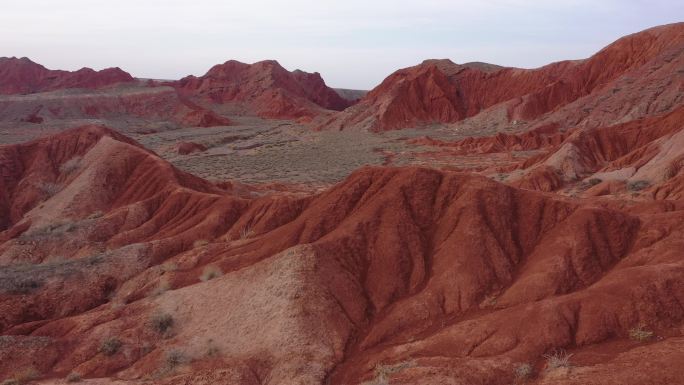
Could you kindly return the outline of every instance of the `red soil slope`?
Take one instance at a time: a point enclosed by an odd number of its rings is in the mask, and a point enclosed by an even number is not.
[[[290,72],[285,69],[276,61],[265,61],[249,64],[232,60],[213,67],[202,77],[188,76],[173,84],[185,94],[221,104],[228,103],[244,106],[250,113],[269,118],[297,118],[316,115],[324,110],[342,110],[352,103],[338,95],[333,89],[327,87],[319,73],[308,73],[298,70]]]
[[[684,160],[684,124],[684,105],[669,114],[641,119],[618,125],[588,129],[578,129],[558,146],[551,149],[545,156],[529,161],[522,166],[527,169],[518,183],[522,186],[528,186],[539,174],[538,170],[543,169],[558,175],[563,182],[572,182],[583,179],[593,179],[603,181],[618,181],[628,185],[643,184],[639,191],[648,186],[643,192],[655,194],[658,199],[681,199],[684,186],[681,171]]]
[[[510,174],[507,180],[515,186],[531,190],[554,191],[563,188],[578,188],[590,195],[601,195],[623,193],[654,199],[684,199],[684,178],[681,173],[684,163],[684,105],[680,105],[670,113],[643,118],[615,125],[576,129],[561,132],[554,126],[541,127],[519,134],[499,134],[489,137],[468,138],[460,141],[450,142],[436,140],[426,137],[410,140],[411,144],[432,146],[447,150],[451,153],[473,156],[521,151],[539,150],[540,154],[530,157],[512,168],[490,167],[485,173],[493,170]]]
[[[398,129],[437,122],[450,123],[474,116],[495,106],[503,108],[509,121],[532,121],[552,112],[558,112],[558,116],[548,118],[578,125],[580,118],[603,123],[617,115],[634,119],[657,110],[664,112],[677,100],[681,101],[684,58],[684,22],[651,29],[620,39],[586,60],[558,62],[536,69],[503,68],[479,63],[459,65],[447,60],[428,60],[417,66],[399,70],[387,78],[356,105],[332,118],[321,126],[329,129],[362,128],[373,130]],[[561,107],[577,102],[565,111]]]
[[[147,87],[135,84],[135,80],[127,73],[117,68],[106,69],[98,72],[85,68],[74,72],[50,70],[25,58],[0,58],[0,94],[31,94],[3,97],[0,101],[0,120],[7,122],[25,122],[50,125],[65,120],[84,120],[101,119],[124,120],[131,117],[152,121],[167,121],[181,126],[204,127],[231,125],[230,120],[181,96],[174,90],[167,87]],[[126,87],[115,89],[105,88],[109,86],[126,82]],[[87,89],[67,93],[51,92],[76,88]]]
[[[46,93],[0,98],[0,122],[26,122],[49,125],[82,120],[103,119],[117,122],[122,121],[128,126],[132,126],[131,119],[138,119],[147,123],[168,122],[178,126],[189,127],[227,126],[231,124],[230,120],[181,96],[171,87],[148,87],[133,86],[117,90],[82,92],[75,92],[67,94],[55,93]]]
[[[510,384],[519,381],[542,384],[613,384],[674,383],[683,382],[684,266],[681,252],[684,240],[684,206],[678,201],[624,205],[593,200],[579,201],[511,187],[475,175],[418,168],[363,168],[324,193],[308,196],[277,193],[245,198],[177,170],[131,140],[102,127],[84,127],[32,143],[0,147],[4,219],[0,240],[0,378],[19,376],[31,367],[51,384],[73,371],[85,377],[114,377],[124,380],[146,379],[161,384],[214,383],[257,384],[359,384],[363,383]],[[573,367],[552,368],[542,356],[556,349],[571,350]],[[521,362],[530,364],[530,376],[519,377]],[[647,334],[637,340],[635,330]]]
[[[114,84],[135,81],[132,76],[119,68],[109,68],[99,71],[95,71],[89,68],[83,68],[75,72],[56,70],[50,70],[26,58],[0,58],[0,94],[26,94],[71,88],[97,88]]]

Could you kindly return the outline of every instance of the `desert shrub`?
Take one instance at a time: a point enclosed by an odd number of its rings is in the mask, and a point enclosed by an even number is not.
[[[67,382],[72,383],[76,382],[80,382],[82,378],[80,374],[76,372],[72,372],[67,375],[66,380]]]
[[[187,362],[188,360],[187,356],[182,352],[178,350],[172,350],[166,354],[165,362],[168,369],[173,369]]]
[[[59,184],[48,182],[42,182],[37,185],[37,186],[46,196],[51,197],[55,195],[60,191],[61,191],[61,187]]]
[[[112,337],[105,340],[101,343],[99,351],[107,356],[111,356],[115,354],[120,350],[124,343],[117,337]]]
[[[555,350],[548,354],[543,355],[547,362],[547,370],[551,370],[559,368],[566,368],[571,367],[571,362],[570,360],[573,354],[567,353],[565,350],[561,349],[559,350]]]
[[[587,181],[590,186],[594,186],[599,184],[603,181],[599,178],[591,178]]]
[[[208,245],[210,243],[208,240],[204,239],[200,239],[193,242],[193,248],[196,248]]]
[[[516,365],[514,369],[514,373],[517,379],[527,379],[531,377],[532,377],[534,370],[533,366],[531,364],[527,363],[520,363]]]
[[[215,345],[212,339],[208,339],[207,344],[206,356],[212,358],[217,357],[219,356],[221,352],[219,348]]]
[[[60,172],[64,173],[65,174],[69,174],[77,170],[81,167],[81,161],[82,159],[79,155],[68,160],[62,164],[60,166]]]
[[[654,332],[646,329],[645,328],[644,326],[640,326],[635,328],[630,329],[629,334],[630,339],[637,341],[642,342],[648,341],[652,339],[654,335]]]
[[[627,188],[631,191],[639,191],[644,189],[650,186],[650,184],[648,181],[640,180],[639,181],[635,181],[631,182],[628,183]]]
[[[174,323],[174,319],[170,314],[164,313],[160,313],[153,316],[150,321],[153,329],[157,332],[161,334],[165,334],[173,327]]]
[[[207,281],[218,277],[222,275],[223,273],[219,267],[212,265],[211,265],[204,267],[202,275],[201,274],[200,279],[203,281]]]
[[[38,280],[32,279],[17,279],[15,280],[8,280],[1,285],[0,286],[1,288],[6,290],[9,294],[22,295],[30,294],[43,286],[44,282]]]

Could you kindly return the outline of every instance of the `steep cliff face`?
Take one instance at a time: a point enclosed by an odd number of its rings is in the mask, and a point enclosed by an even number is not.
[[[70,88],[86,88],[93,89],[118,83],[133,82],[134,78],[129,74],[119,68],[109,68],[99,71],[95,71],[89,68],[83,68],[75,72],[56,70],[50,70],[26,58],[16,58],[0,58],[0,94],[26,94]]]
[[[683,75],[680,71],[684,62],[684,23],[679,23],[651,29],[622,38],[586,60],[560,62],[530,70],[500,67],[478,63],[459,65],[447,60],[428,60],[417,66],[397,71],[386,79],[356,105],[344,112],[336,115],[321,125],[322,128],[339,129],[363,128],[373,130],[399,129],[437,122],[451,123],[476,115],[496,105],[503,105],[509,120],[532,121],[552,112],[559,112],[557,119],[567,123],[572,113],[580,117],[591,115],[592,120],[601,120],[601,116],[629,115],[632,119],[644,114],[640,111],[655,103],[662,109],[680,101]],[[605,104],[606,94],[611,95],[611,105]],[[633,83],[649,84],[648,88],[639,87]],[[568,111],[560,108],[574,103]]]
[[[283,68],[278,62],[271,60],[248,64],[232,60],[213,67],[202,77],[188,76],[173,84],[186,94],[219,103],[235,103],[243,106],[250,112],[267,118],[296,118],[315,115],[325,110],[342,110],[352,103],[341,97],[332,89],[327,87],[319,73],[309,73],[298,70],[290,72]]]

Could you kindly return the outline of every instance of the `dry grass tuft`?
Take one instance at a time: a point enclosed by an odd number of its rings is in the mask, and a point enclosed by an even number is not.
[[[630,329],[629,334],[630,339],[640,342],[645,342],[651,340],[654,336],[654,332],[645,328],[645,326],[641,325],[637,327]]]
[[[69,383],[81,382],[82,376],[78,373],[76,372],[72,372],[67,375],[66,380]]]
[[[529,363],[517,363],[514,368],[514,372],[516,380],[516,383],[524,382],[533,377],[534,373],[534,367]]]
[[[174,325],[174,320],[171,314],[164,313],[155,314],[151,319],[150,323],[153,329],[157,332],[161,334],[167,334]]]
[[[560,368],[568,368],[572,366],[570,359],[574,354],[568,353],[563,349],[559,349],[549,353],[543,355],[547,362],[547,370],[552,370]]]
[[[251,225],[250,225],[243,227],[240,232],[240,239],[242,240],[250,238],[254,235],[254,231],[252,229]]]
[[[200,277],[201,281],[205,282],[218,277],[222,275],[223,273],[221,269],[217,266],[213,265],[208,265],[203,269],[203,273]]]

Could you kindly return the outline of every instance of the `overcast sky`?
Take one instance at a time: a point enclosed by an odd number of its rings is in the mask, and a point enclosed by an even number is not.
[[[213,65],[231,59],[250,62],[266,59],[276,59],[289,70],[319,71],[330,86],[363,89],[371,88],[396,69],[416,64],[427,58],[449,58],[456,62],[483,61],[507,66],[536,67],[556,60],[585,58],[621,36],[653,26],[684,20],[684,0],[422,0],[418,1],[392,0],[247,0],[243,1],[193,0],[2,0],[0,4],[0,56],[26,56],[50,68],[72,70],[87,66],[97,69],[118,66],[138,77],[179,78],[188,74],[202,75]]]

